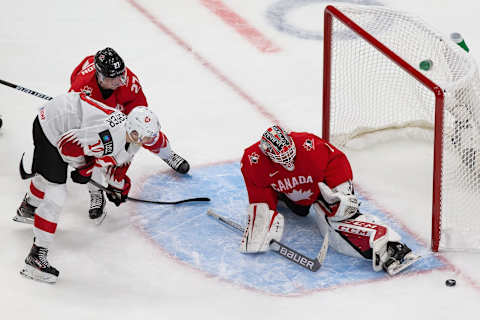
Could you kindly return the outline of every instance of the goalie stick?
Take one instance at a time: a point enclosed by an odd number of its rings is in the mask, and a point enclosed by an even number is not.
[[[270,249],[271,249],[287,259],[306,269],[310,271],[315,272],[320,268],[326,256],[328,249],[328,241],[329,243],[328,232],[324,238],[320,251],[316,258],[312,259],[302,254],[297,251],[286,246],[280,242],[273,239],[270,244]],[[208,215],[223,223],[223,224],[231,227],[234,229],[243,233],[245,229],[240,225],[233,221],[214,212],[213,210],[209,209],[207,212],[207,216]]]
[[[156,204],[165,205],[174,205],[183,203],[188,202],[207,202],[211,200],[206,197],[190,198],[177,201],[159,201],[140,199],[129,197],[127,197],[127,200],[137,202]],[[23,160],[25,153],[23,153],[20,162],[19,167],[20,175],[23,180],[29,179],[35,176],[35,173],[27,173],[24,168],[23,164]],[[91,180],[90,179],[89,183],[102,190],[109,193],[113,192],[100,184],[95,181]]]

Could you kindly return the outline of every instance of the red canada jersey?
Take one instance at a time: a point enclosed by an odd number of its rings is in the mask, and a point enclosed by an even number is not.
[[[317,183],[323,182],[332,188],[353,178],[350,164],[344,153],[326,141],[313,134],[304,132],[290,132],[296,148],[295,167],[293,171],[286,170],[282,165],[275,163],[260,150],[258,142],[245,149],[241,162],[241,170],[246,186],[250,203],[267,203],[272,211],[277,209],[277,193],[282,193],[298,205],[309,206],[318,198],[320,191]]]
[[[102,94],[95,75],[94,55],[91,55],[82,60],[82,61],[73,71],[70,79],[71,85],[69,91],[82,92],[94,99],[118,110],[128,115],[133,108],[137,106],[147,106],[147,101],[137,77],[130,69],[126,68],[127,72],[127,81],[125,85],[120,87],[113,91],[113,93],[105,99]]]

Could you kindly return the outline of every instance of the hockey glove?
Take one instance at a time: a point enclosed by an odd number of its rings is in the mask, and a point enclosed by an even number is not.
[[[76,169],[71,172],[71,178],[75,183],[84,184],[88,183],[90,181],[93,169],[95,165],[95,159],[92,157],[86,157],[86,161],[87,161],[86,165]]]
[[[107,188],[110,192],[107,192],[107,196],[108,200],[114,203],[117,207],[119,206],[127,200],[131,185],[131,181],[129,177],[125,174],[124,180],[124,184],[122,189],[117,188],[109,184]]]
[[[321,194],[323,198],[329,206],[329,210],[325,210],[325,207],[321,206],[322,209],[324,209],[326,215],[333,221],[340,221],[348,219],[357,213],[359,207],[359,203],[357,197],[353,194],[346,193],[338,191],[335,189],[333,190],[323,182],[319,182],[318,184]]]

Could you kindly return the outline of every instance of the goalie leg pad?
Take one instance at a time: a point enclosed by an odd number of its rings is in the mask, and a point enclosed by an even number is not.
[[[280,241],[283,234],[284,224],[284,217],[276,211],[271,211],[266,203],[256,203],[250,205],[248,209],[248,217],[247,226],[244,232],[240,248],[240,252],[245,253],[251,253],[268,251],[271,240]]]
[[[330,246],[338,252],[346,255],[356,257],[372,260],[372,266],[375,271],[380,271],[382,268],[382,264],[372,257],[387,251],[386,246],[389,239],[389,228],[379,224],[374,223],[375,219],[369,215],[360,214],[354,218],[341,221],[333,221],[325,215],[319,203],[314,203],[312,206],[314,216],[320,231],[323,236],[328,232],[330,240]]]

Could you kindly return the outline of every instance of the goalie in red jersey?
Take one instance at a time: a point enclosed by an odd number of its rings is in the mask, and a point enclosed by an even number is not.
[[[404,244],[400,242],[400,236],[392,229],[384,224],[375,217],[360,213],[358,201],[352,183],[353,176],[350,164],[344,153],[326,141],[313,134],[304,132],[287,132],[279,126],[272,126],[263,133],[260,141],[245,149],[241,162],[241,170],[247,190],[250,205],[248,209],[248,222],[242,239],[240,251],[244,253],[251,253],[267,251],[272,240],[280,241],[283,233],[284,225],[284,218],[277,210],[277,201],[283,201],[289,209],[299,216],[306,216],[311,212],[314,216],[323,237],[328,231],[331,245],[339,253],[371,260],[374,271],[384,270],[392,276],[410,265],[419,258]]]

